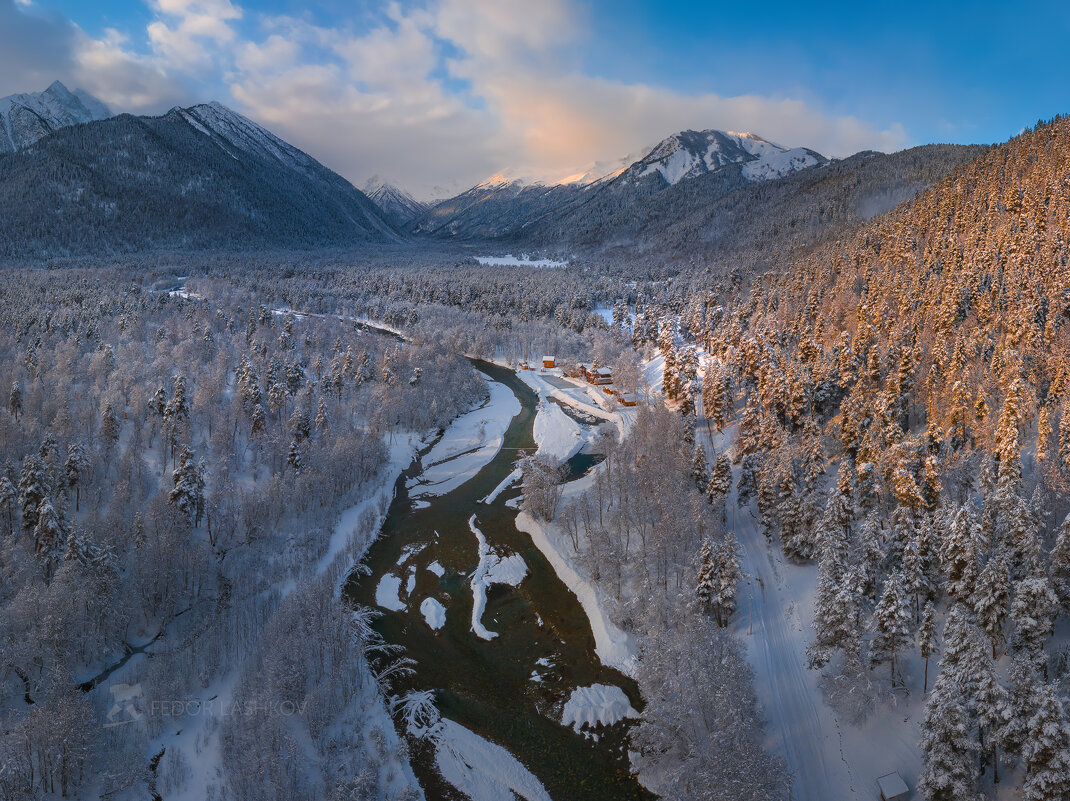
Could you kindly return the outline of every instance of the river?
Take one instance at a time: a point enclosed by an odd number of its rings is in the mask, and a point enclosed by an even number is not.
[[[447,494],[413,504],[405,483],[422,472],[419,458],[398,480],[395,495],[380,535],[364,558],[371,575],[352,574],[346,585],[346,595],[355,603],[376,608],[376,588],[384,575],[392,573],[411,586],[404,609],[384,612],[374,625],[387,642],[400,645],[415,662],[415,674],[394,683],[394,693],[433,689],[442,716],[509,750],[540,781],[554,801],[608,801],[651,797],[629,773],[626,751],[628,721],[599,728],[597,739],[576,732],[561,723],[562,706],[575,688],[601,684],[623,688],[633,708],[643,708],[636,682],[599,662],[590,625],[581,606],[528,537],[515,529],[516,510],[507,505],[520,494],[517,486],[502,492],[491,505],[481,503],[514,469],[521,449],[534,449],[532,429],[538,399],[535,393],[508,369],[474,360],[476,369],[513,391],[522,408],[509,424],[501,450],[475,477]],[[522,556],[528,574],[518,586],[495,584],[488,589],[483,624],[499,636],[486,641],[472,632],[473,594],[469,578],[479,562],[477,539],[470,526],[471,518],[493,549]],[[435,767],[433,748],[424,741],[413,742],[413,767],[429,801],[466,798],[442,779]],[[426,598],[434,598],[446,608],[445,624],[435,632],[419,609]],[[592,465],[588,455],[570,461],[571,478],[576,478]]]

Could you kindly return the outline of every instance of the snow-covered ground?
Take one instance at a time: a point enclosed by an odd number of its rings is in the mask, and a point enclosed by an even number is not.
[[[165,726],[163,735],[153,741],[153,749],[163,748],[171,759],[196,768],[187,772],[180,788],[165,794],[166,801],[200,801],[211,796],[212,788],[222,778],[221,718],[232,705],[233,692],[238,680],[237,668],[208,687],[196,698],[189,699],[189,703],[202,710],[201,714],[175,718],[175,726]],[[411,462],[419,443],[416,435],[396,435],[389,448],[387,462],[381,467],[377,479],[367,487],[361,500],[341,513],[333,529],[326,549],[311,571],[316,577],[322,577],[329,571],[343,579],[364,549],[371,541],[370,535],[381,525],[400,474]],[[362,715],[383,732],[391,753],[397,752],[398,737],[385,706],[378,698],[374,703],[363,702]],[[383,779],[399,793],[406,787],[419,788],[409,763],[400,761],[385,763],[381,770]],[[361,521],[372,508],[377,512],[371,531],[361,530]],[[397,596],[401,579],[394,576],[393,602],[404,608]],[[297,583],[291,579],[281,589],[285,595],[293,591]],[[341,592],[341,580],[336,583],[335,592]]]
[[[611,725],[627,718],[636,718],[640,715],[632,706],[622,689],[614,685],[594,684],[590,686],[576,688],[564,705],[561,721],[563,725],[572,726],[576,732],[593,730],[596,725]]]
[[[533,426],[533,435],[538,448],[538,455],[561,464],[583,449],[587,441],[584,431],[578,423],[566,414],[559,404],[541,399]]]
[[[512,255],[498,256],[488,256],[476,257],[476,261],[485,266],[521,266],[543,268],[555,268],[566,267],[569,263],[544,258],[542,259],[534,259],[525,254],[521,254],[520,258]]]
[[[444,778],[473,801],[510,801],[518,796],[526,801],[551,801],[550,797],[538,779],[504,748],[488,741],[452,720],[442,718],[437,736],[436,765]]]
[[[422,461],[424,468],[420,476],[409,481],[410,496],[415,499],[445,495],[471,479],[494,458],[504,443],[504,436],[510,422],[521,410],[520,402],[509,388],[499,382],[488,380],[489,400],[480,407],[460,416],[453,421]]]
[[[370,486],[362,499],[342,512],[334,528],[326,550],[316,565],[316,576],[323,575],[339,556],[349,551],[360,534],[359,528],[360,522],[370,508],[378,511],[377,527],[381,524],[394,493],[395,484],[399,476],[411,463],[419,446],[417,434],[396,435],[388,448],[388,462],[381,468],[378,481]],[[350,555],[345,565],[338,565],[347,573],[356,557]]]
[[[586,415],[614,423],[617,427],[621,437],[625,436],[634,420],[635,408],[619,406],[616,401],[596,387],[579,380],[562,376],[560,369],[544,370],[537,371],[525,370],[517,370],[517,376],[540,396],[540,400],[552,397]]]
[[[519,554],[503,556],[497,553],[491,548],[484,535],[476,525],[474,515],[469,519],[469,524],[478,541],[478,563],[470,578],[470,584],[473,595],[473,603],[471,624],[472,630],[480,639],[489,640],[497,638],[498,634],[489,630],[483,625],[482,618],[485,610],[488,588],[494,584],[505,584],[518,587],[527,574],[527,565]]]

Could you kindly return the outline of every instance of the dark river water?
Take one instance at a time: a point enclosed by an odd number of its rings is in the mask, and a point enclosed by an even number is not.
[[[388,642],[401,645],[416,664],[414,676],[395,682],[394,693],[433,689],[442,715],[506,748],[541,781],[554,801],[607,801],[650,797],[629,774],[626,753],[627,722],[600,729],[597,742],[560,724],[562,705],[576,687],[598,683],[621,686],[637,710],[643,707],[635,682],[599,661],[588,620],[580,605],[528,537],[515,529],[516,511],[505,504],[520,493],[516,487],[502,493],[492,505],[480,504],[514,469],[520,449],[534,449],[532,426],[538,397],[509,370],[483,362],[473,362],[479,371],[512,389],[523,407],[509,425],[502,450],[472,479],[447,495],[426,499],[430,505],[416,510],[406,490],[406,480],[421,474],[419,459],[401,477],[381,535],[365,557],[371,576],[352,575],[345,588],[351,601],[375,608],[376,585],[388,571],[402,577],[402,599],[410,567],[415,566],[416,583],[403,612],[385,611],[375,626]],[[471,516],[492,547],[500,552],[521,554],[529,571],[520,586],[491,585],[482,621],[498,638],[486,642],[471,632],[472,594],[468,579],[478,562],[477,541],[468,524]],[[464,798],[438,776],[429,745],[412,742],[416,774],[430,801]],[[431,596],[446,606],[446,624],[437,633],[428,626],[420,611],[420,603]],[[573,479],[591,467],[593,458],[581,454],[570,465]],[[400,566],[396,564],[406,548],[425,546]],[[436,561],[446,569],[441,579],[426,567]],[[536,670],[542,681],[531,680]]]

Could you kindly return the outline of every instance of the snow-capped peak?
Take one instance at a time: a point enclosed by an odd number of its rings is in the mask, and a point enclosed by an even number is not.
[[[743,177],[751,181],[764,181],[782,177],[795,171],[826,162],[824,156],[805,148],[788,148],[769,141],[755,134],[713,130],[700,131],[686,130],[670,136],[661,142],[637,164],[639,177],[658,173],[670,185],[720,169],[730,164],[742,164]]]
[[[528,183],[525,179],[507,177],[504,172],[498,172],[477,184],[476,188],[488,188],[499,187],[513,183]]]
[[[112,113],[102,102],[81,89],[72,92],[61,82],[55,81],[46,89],[40,92],[14,94],[0,99],[0,153],[20,150],[58,129],[111,117]]]
[[[422,203],[403,190],[377,176],[373,176],[364,184],[363,192],[375,203],[386,218],[396,225],[403,226],[425,212],[428,208],[427,204]]]

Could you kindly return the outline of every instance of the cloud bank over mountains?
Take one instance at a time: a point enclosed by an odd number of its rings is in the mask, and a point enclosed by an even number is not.
[[[656,142],[675,130],[716,128],[753,131],[770,140],[809,147],[830,156],[844,156],[862,149],[895,150],[908,144],[907,132],[898,124],[880,128],[855,117],[835,114],[798,98],[754,95],[685,94],[663,86],[629,83],[589,74],[583,55],[595,32],[583,7],[569,0],[433,0],[416,6],[387,2],[351,20],[268,14],[229,0],[149,0],[145,9],[150,22],[139,29],[87,32],[88,23],[45,12],[27,0],[0,0],[0,95],[43,88],[57,78],[94,94],[118,112],[159,113],[174,105],[218,99],[242,111],[359,185],[376,173],[423,198],[451,194],[498,172],[553,182]]]

